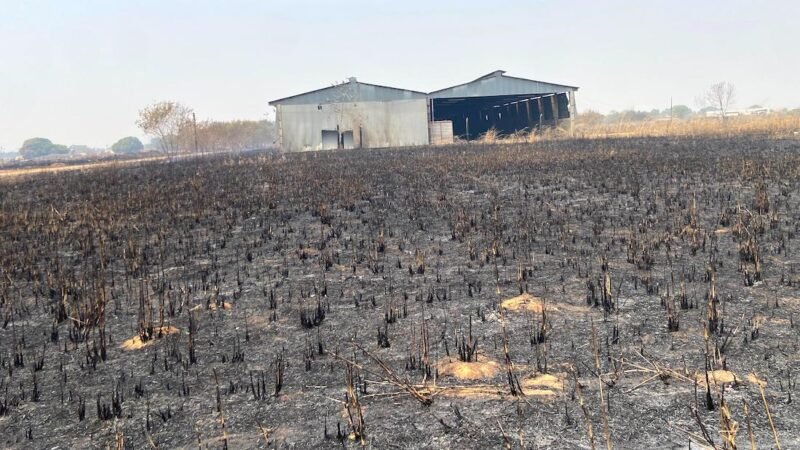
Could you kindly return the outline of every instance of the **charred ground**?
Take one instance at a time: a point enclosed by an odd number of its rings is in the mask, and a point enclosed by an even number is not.
[[[795,255],[800,224],[800,144],[797,140],[738,138],[555,141],[529,145],[475,146],[199,159],[0,179],[0,446],[21,448],[288,447],[568,448],[613,445],[620,448],[684,448],[690,442],[723,446],[800,447],[795,381],[799,364],[797,319],[800,308],[800,260]]]

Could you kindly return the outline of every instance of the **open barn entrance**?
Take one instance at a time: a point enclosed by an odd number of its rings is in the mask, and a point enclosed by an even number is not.
[[[570,118],[568,93],[538,94],[471,97],[436,98],[430,100],[431,118],[433,122],[444,121],[452,121],[453,135],[465,140],[475,140],[493,128],[501,135],[507,135],[522,131],[527,131],[546,126],[558,126],[558,121]]]

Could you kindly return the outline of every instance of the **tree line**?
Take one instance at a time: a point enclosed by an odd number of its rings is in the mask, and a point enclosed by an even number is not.
[[[189,108],[177,102],[163,101],[151,105],[140,111],[137,125],[146,134],[152,137],[159,150],[169,155],[188,153],[231,152],[264,149],[274,145],[274,124],[269,120],[251,121],[246,120],[224,121],[196,121],[194,112]]]
[[[683,120],[699,117],[716,117],[724,122],[728,116],[736,114],[732,109],[736,104],[737,92],[735,85],[729,82],[723,81],[711,85],[708,89],[695,99],[698,110],[694,110],[687,105],[681,104],[662,109],[640,110],[631,109],[619,111],[613,110],[606,114],[591,110],[581,111],[577,119],[583,124],[587,126],[610,125],[619,123],[652,121],[672,119]],[[800,115],[800,108],[784,111],[793,115]],[[752,110],[765,109],[760,105],[751,105],[745,109]]]
[[[140,111],[136,125],[152,139],[147,147],[135,136],[123,137],[110,146],[110,150],[116,155],[130,155],[148,151],[158,152],[170,155],[189,153],[233,152],[264,149],[273,146],[275,141],[274,123],[268,120],[196,121],[194,113],[192,109],[178,102],[162,101],[146,107]],[[58,155],[70,155],[70,148],[64,145],[54,143],[47,138],[35,137],[25,141],[19,150],[19,154],[26,159]]]

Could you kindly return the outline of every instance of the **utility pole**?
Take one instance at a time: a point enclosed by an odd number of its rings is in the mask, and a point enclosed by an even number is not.
[[[670,101],[670,123],[672,122],[673,116],[673,99],[671,96]]]
[[[196,120],[196,116],[194,112],[192,112],[193,122],[193,126],[194,146],[194,152],[197,157],[198,154],[198,144],[197,137]]]
[[[673,120],[673,99],[674,98],[670,97],[670,118],[668,128],[668,135],[671,128],[671,127]]]

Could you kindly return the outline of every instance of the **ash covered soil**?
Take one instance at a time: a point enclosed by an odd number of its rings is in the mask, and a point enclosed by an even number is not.
[[[800,270],[800,144],[797,140],[738,138],[571,140],[526,145],[449,147],[208,158],[0,179],[0,445],[5,448],[410,448],[588,448],[612,443],[616,448],[685,448],[706,445],[769,448],[800,448],[797,390]]]

